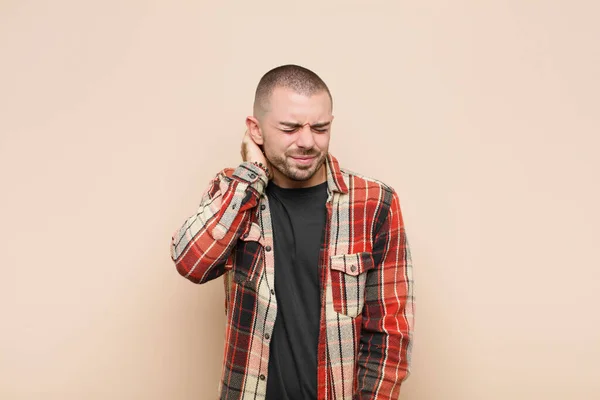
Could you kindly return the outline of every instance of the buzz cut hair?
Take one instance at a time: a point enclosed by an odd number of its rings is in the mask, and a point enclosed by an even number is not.
[[[259,82],[255,93],[254,106],[254,115],[257,117],[263,116],[269,109],[269,103],[271,95],[276,87],[282,87],[291,89],[300,94],[310,96],[323,91],[327,93],[330,99],[332,109],[333,107],[333,99],[328,87],[322,79],[314,72],[302,66],[291,64],[287,64],[272,69],[262,76]]]

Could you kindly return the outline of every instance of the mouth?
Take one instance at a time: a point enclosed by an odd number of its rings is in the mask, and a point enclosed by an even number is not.
[[[309,164],[317,157],[315,156],[291,156],[292,159],[297,162],[301,164]]]

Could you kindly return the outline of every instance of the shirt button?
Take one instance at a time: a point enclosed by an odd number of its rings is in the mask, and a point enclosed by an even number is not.
[[[235,209],[237,205],[236,203],[233,203],[231,207],[233,209]]]
[[[252,173],[249,175],[250,179],[252,179],[256,178],[256,175]]]
[[[272,248],[270,247],[272,246],[266,246],[265,250],[268,252],[270,252]]]
[[[274,288],[273,290],[272,288],[270,292],[273,296],[275,293]]]
[[[262,204],[264,205],[261,205],[260,209],[261,207],[261,210],[265,210],[266,209],[266,205]]]
[[[260,380],[264,381],[266,378],[262,373],[259,377]]]
[[[270,336],[267,332],[264,336],[266,340],[267,338],[267,341],[270,337]]]
[[[246,233],[242,235],[244,236],[243,237],[244,239],[248,237],[248,234]]]
[[[350,270],[353,272],[357,271],[356,270],[356,266],[355,265],[351,265]]]

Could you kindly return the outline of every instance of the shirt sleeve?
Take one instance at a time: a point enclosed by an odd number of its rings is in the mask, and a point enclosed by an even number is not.
[[[224,273],[226,262],[237,240],[244,230],[250,219],[250,212],[258,205],[261,196],[268,182],[268,177],[262,169],[249,162],[244,162],[235,169],[225,169],[218,173],[211,181],[208,187],[204,192],[197,212],[188,218],[178,230],[173,234],[171,242],[171,257],[179,273],[194,283],[203,283],[216,278]]]
[[[359,349],[357,375],[357,399],[398,399],[401,384],[409,375],[412,344],[414,302],[413,293],[412,262],[397,193],[392,190],[391,200],[388,214],[376,235],[373,248],[373,255],[376,263],[375,268],[367,272],[365,303],[362,315],[362,328]]]

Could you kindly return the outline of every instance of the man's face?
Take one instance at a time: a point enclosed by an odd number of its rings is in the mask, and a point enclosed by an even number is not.
[[[333,119],[330,98],[326,91],[318,92],[310,96],[300,94],[291,89],[279,87],[274,89],[269,102],[269,109],[264,115],[260,122],[266,156],[274,170],[275,178],[289,182],[292,186],[296,186],[300,183],[307,183],[324,164],[328,152],[331,124]]]

